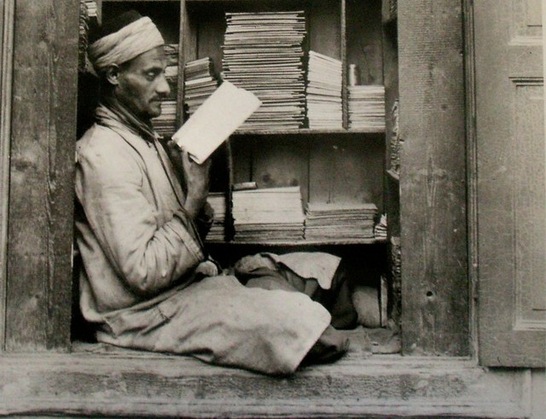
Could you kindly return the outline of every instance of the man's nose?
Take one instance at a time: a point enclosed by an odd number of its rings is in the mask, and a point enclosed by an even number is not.
[[[170,92],[170,87],[164,73],[161,75],[156,89],[158,93],[165,96],[169,94]]]

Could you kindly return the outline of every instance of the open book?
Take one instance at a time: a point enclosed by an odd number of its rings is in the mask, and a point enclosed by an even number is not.
[[[182,149],[186,151],[195,162],[201,164],[255,111],[259,108],[261,102],[253,93],[238,87],[227,81],[223,81],[221,85],[196,111],[180,129],[171,137]]]

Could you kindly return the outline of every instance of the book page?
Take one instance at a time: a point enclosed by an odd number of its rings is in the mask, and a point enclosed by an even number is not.
[[[186,151],[195,162],[201,164],[261,105],[261,101],[251,92],[237,87],[228,81],[223,81],[219,88],[205,101],[189,119],[172,137],[179,147]]]

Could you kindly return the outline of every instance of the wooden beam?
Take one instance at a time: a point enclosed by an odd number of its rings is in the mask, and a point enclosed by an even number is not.
[[[400,132],[405,144],[401,158],[400,186],[401,193],[402,300],[403,353],[461,356],[469,354],[469,285],[467,263],[466,155],[465,118],[465,87],[462,3],[449,0],[400,0],[398,4],[400,116]]]
[[[12,351],[59,349],[69,348],[70,338],[71,286],[71,260],[73,225],[73,179],[75,144],[79,2],[71,0],[17,0],[15,10],[13,91],[11,138],[11,151],[8,243],[8,276],[6,306],[6,349]]]
[[[9,183],[9,168],[11,117],[13,49],[14,12],[15,0],[1,0],[0,5],[0,128],[0,350],[4,349],[5,337],[5,321],[6,299],[7,269],[7,239],[8,217]]]

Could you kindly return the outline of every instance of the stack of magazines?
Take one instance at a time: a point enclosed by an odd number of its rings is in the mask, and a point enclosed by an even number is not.
[[[184,96],[187,114],[190,117],[216,89],[218,84],[217,80],[214,75],[213,70],[212,61],[210,57],[203,58],[187,62],[184,67],[185,79],[184,83],[185,89]]]
[[[374,239],[374,225],[378,210],[377,206],[372,203],[342,203],[338,204],[332,203],[313,203],[309,202],[307,206],[305,225],[305,240],[351,240]]]
[[[222,192],[211,192],[208,196],[207,201],[211,206],[214,211],[213,221],[211,227],[207,236],[207,241],[225,241],[226,237],[225,231],[226,209],[226,193]]]
[[[308,81],[306,90],[307,102],[307,112],[309,128],[331,128],[338,129],[342,128],[342,99],[341,95],[342,87],[342,62],[338,60],[310,50],[308,65]]]
[[[178,63],[179,53],[178,44],[166,44],[164,47],[167,60],[167,65],[165,69],[165,76],[170,88],[170,94],[162,100],[161,107],[161,115],[152,119],[153,126],[157,133],[163,136],[172,136],[176,129],[176,119],[178,75]]]
[[[354,129],[367,129],[380,131],[385,129],[385,88],[381,85],[357,85],[348,87],[349,128]]]
[[[269,242],[303,240],[304,217],[300,187],[284,187],[248,190],[234,191],[232,198],[232,214],[234,222],[234,240],[241,242],[256,242],[265,241]]]
[[[242,125],[241,130],[258,129],[296,129],[303,126],[305,118],[305,90],[302,43],[306,32],[303,11],[288,12],[226,13],[227,25],[223,48],[223,72],[225,79],[238,86],[253,92],[262,102],[262,106]]]

